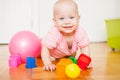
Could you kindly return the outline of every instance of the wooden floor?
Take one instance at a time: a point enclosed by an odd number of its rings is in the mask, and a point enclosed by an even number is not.
[[[82,70],[80,76],[76,79],[71,79],[74,80],[120,80],[120,51],[114,51],[116,52],[111,51],[111,50],[107,45],[106,43],[91,43],[91,47],[90,45],[91,51],[92,63],[92,67],[83,71]],[[8,62],[10,53],[9,55],[8,45],[0,45],[0,80],[63,80],[61,79],[66,80],[72,80],[66,77],[66,76],[61,74],[57,74],[56,71],[52,72],[43,71],[42,68],[42,63],[40,59],[37,59],[37,67],[33,69],[27,69],[25,68],[25,64],[21,64],[19,67],[15,68],[9,68]],[[56,61],[55,63],[57,63]]]

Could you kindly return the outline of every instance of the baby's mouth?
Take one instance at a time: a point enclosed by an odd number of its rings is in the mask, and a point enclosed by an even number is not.
[[[72,26],[64,26],[64,28],[72,28]]]

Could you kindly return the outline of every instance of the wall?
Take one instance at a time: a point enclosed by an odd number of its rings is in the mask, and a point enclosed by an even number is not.
[[[8,43],[11,38],[13,35],[15,33],[21,30],[32,30],[32,25],[31,20],[32,22],[31,18],[32,20],[31,13],[31,2],[28,0],[0,0],[0,43]]]
[[[114,10],[115,8],[115,17],[118,18],[119,17],[120,19],[120,0],[115,0],[114,6],[115,6]]]
[[[40,23],[39,18],[40,18],[39,16],[40,12],[39,5],[40,1],[39,3],[40,0],[0,0],[0,44],[4,44],[9,43],[9,42],[13,35],[19,31],[26,30],[32,31],[37,35],[41,34],[39,32],[39,21]]]

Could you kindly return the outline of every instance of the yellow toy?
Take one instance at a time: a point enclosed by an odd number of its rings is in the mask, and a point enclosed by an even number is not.
[[[68,65],[67,65],[65,69],[65,71],[66,75],[70,78],[77,78],[80,74],[80,69],[78,65],[73,63],[72,63]]]
[[[67,65],[65,69],[65,74],[70,78],[76,78],[80,75],[80,71],[81,71],[79,67],[76,63],[77,63],[77,59],[73,57],[70,57],[70,58],[73,63]]]

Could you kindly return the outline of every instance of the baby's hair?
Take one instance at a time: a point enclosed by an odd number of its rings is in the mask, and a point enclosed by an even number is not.
[[[54,5],[53,10],[53,14],[55,12],[57,5],[62,4],[66,4],[64,3],[68,4],[71,4],[72,7],[72,5],[75,6],[77,12],[78,14],[78,7],[76,3],[72,0],[57,0],[55,4]]]

